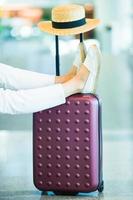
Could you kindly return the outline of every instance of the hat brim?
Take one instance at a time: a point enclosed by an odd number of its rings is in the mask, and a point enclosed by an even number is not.
[[[79,27],[74,28],[62,29],[57,29],[52,27],[52,22],[50,21],[41,21],[38,25],[39,28],[44,32],[51,33],[49,34],[56,35],[63,35],[61,36],[65,35],[63,36],[68,35],[74,35],[82,33],[87,32],[95,28],[100,24],[100,20],[98,19],[88,19],[87,17],[86,22],[86,24]]]

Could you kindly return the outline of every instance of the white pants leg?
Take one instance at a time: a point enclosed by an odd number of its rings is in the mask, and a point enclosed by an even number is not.
[[[54,107],[61,104],[65,103],[65,96],[63,86],[60,84],[55,84],[49,86],[33,89],[22,90],[18,90],[18,91],[6,89],[7,90],[1,89],[0,90],[0,113],[9,114],[20,114],[31,113]]]
[[[55,75],[50,75],[34,72],[26,70],[20,69],[7,65],[0,63],[0,87],[7,89],[7,88],[10,89],[16,90],[23,89],[27,89],[43,87],[49,85],[54,84],[55,82]]]
[[[54,84],[55,80],[55,76],[54,75],[50,75],[42,74],[25,70],[17,69],[7,65],[1,64],[0,65],[0,113],[11,114],[18,114],[31,113],[39,111],[46,109],[65,103],[65,96],[63,86],[60,84]]]

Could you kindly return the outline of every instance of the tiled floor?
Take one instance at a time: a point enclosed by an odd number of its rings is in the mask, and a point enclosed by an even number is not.
[[[96,192],[88,194],[80,194],[77,196],[56,196],[52,194],[43,194],[35,188],[33,184],[32,169],[32,116],[1,116],[0,127],[0,196],[0,200],[4,200],[8,199],[15,200],[61,200],[59,199],[68,200],[80,199],[95,200],[97,199],[102,200],[133,200],[133,134],[133,125],[132,121],[133,115],[133,104],[132,102],[133,92],[131,87],[133,78],[132,77],[132,72],[126,63],[126,59],[123,55],[120,57],[115,57],[111,58],[107,56],[104,57],[100,80],[99,89],[100,96],[102,97],[103,107],[103,124],[104,146],[104,176],[105,186],[104,193],[100,195]]]

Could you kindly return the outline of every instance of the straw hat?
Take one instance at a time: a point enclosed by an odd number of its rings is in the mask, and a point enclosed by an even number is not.
[[[58,6],[52,9],[52,21],[43,21],[38,24],[39,28],[43,31],[54,35],[72,35],[86,32],[93,29],[99,25],[100,21],[99,19],[91,19],[85,18],[85,10],[83,6],[75,4],[67,4],[69,5],[64,5]]]

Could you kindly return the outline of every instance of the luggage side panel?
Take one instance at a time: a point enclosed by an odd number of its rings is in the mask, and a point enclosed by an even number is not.
[[[97,98],[93,95],[88,95],[78,94],[72,96],[68,98],[66,104],[59,106],[40,112],[34,114],[33,119],[33,171],[34,183],[37,188],[41,190],[48,191],[85,192],[89,192],[97,190],[100,183],[100,170],[99,133],[99,103]],[[65,151],[67,147],[70,147],[70,150]]]

